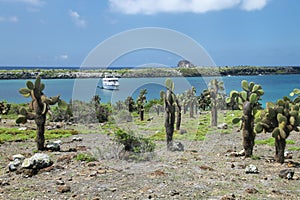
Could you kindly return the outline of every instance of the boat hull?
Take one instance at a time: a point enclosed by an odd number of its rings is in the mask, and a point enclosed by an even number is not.
[[[102,85],[103,89],[112,90],[118,90],[119,89],[119,85],[103,85],[103,87]]]

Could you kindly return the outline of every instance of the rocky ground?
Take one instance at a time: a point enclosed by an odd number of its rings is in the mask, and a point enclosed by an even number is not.
[[[286,164],[278,164],[271,161],[275,148],[267,145],[256,145],[254,153],[258,159],[246,158],[233,156],[231,152],[241,150],[241,134],[235,130],[230,134],[224,134],[217,131],[208,134],[205,141],[181,141],[185,147],[184,152],[170,152],[166,150],[164,142],[158,142],[154,154],[136,155],[134,159],[126,160],[120,158],[121,147],[114,142],[111,136],[103,134],[88,134],[76,135],[83,141],[76,141],[71,138],[62,138],[61,151],[57,152],[43,152],[49,155],[53,162],[52,166],[43,169],[34,174],[19,172],[9,172],[7,166],[14,154],[22,154],[26,157],[32,156],[36,148],[34,141],[16,142],[9,142],[0,144],[0,199],[81,199],[165,199],[299,199],[300,191],[299,187],[300,173],[297,166],[291,166],[292,162],[300,162],[299,152],[294,151],[291,159],[286,159]],[[279,171],[289,168],[295,172],[292,181],[278,177]],[[89,162],[76,160],[75,157],[80,154],[92,154],[98,161]],[[245,174],[245,167],[251,164],[255,165],[260,170],[258,174]],[[268,134],[259,134],[256,139],[269,138]],[[297,140],[298,135],[292,134],[289,139]],[[298,142],[293,146],[300,146]],[[141,160],[147,156],[147,160]]]

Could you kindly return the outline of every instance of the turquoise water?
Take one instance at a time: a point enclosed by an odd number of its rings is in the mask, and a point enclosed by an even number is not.
[[[119,100],[123,100],[130,96],[137,97],[141,89],[146,88],[148,92],[147,99],[159,98],[160,90],[164,90],[164,83],[166,78],[120,78],[120,89],[117,91],[109,91],[98,88],[97,85],[101,85],[101,79],[49,79],[41,80],[45,83],[46,87],[44,92],[49,96],[60,94],[62,98],[67,101],[71,99],[78,99],[88,101],[96,94],[100,95],[102,102],[111,102],[113,103]],[[223,81],[227,95],[232,90],[241,90],[240,84],[242,80],[252,81],[256,83],[261,84],[266,94],[262,98],[263,106],[267,102],[274,101],[287,95],[295,88],[300,88],[300,75],[270,75],[266,76],[244,76],[218,77],[207,77],[203,78],[199,77],[192,77],[184,78],[186,77],[172,78],[175,83],[175,93],[181,93],[194,86],[197,91],[198,96],[203,90],[207,88],[207,83],[214,78],[218,78]],[[0,101],[6,100],[7,102],[20,103],[28,102],[31,100],[25,98],[18,93],[19,88],[25,87],[26,80],[0,80]]]

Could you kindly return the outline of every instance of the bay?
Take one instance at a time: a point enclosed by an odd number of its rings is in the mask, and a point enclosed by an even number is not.
[[[116,91],[103,90],[96,86],[101,86],[101,79],[43,79],[42,82],[44,82],[46,86],[44,93],[48,96],[54,96],[60,94],[62,99],[69,101],[72,99],[77,99],[85,101],[90,101],[93,95],[98,94],[101,98],[101,102],[107,103],[109,102],[114,103],[120,100],[124,101],[129,95],[136,99],[141,89],[147,89],[147,100],[158,98],[161,90],[165,90],[164,85],[166,78],[120,78],[120,89]],[[172,79],[175,84],[175,93],[182,93],[194,86],[196,89],[198,96],[206,87],[207,89],[209,81],[216,78],[224,82],[226,95],[232,90],[241,91],[241,81],[243,80],[252,81],[258,84],[261,84],[263,89],[265,92],[261,102],[264,106],[266,102],[274,102],[278,99],[288,95],[295,88],[300,88],[300,77],[299,73],[294,75],[277,75],[255,76],[242,76],[220,77],[173,77]],[[0,80],[0,101],[6,101],[10,103],[25,103],[31,101],[19,94],[18,90],[25,85],[27,80]]]

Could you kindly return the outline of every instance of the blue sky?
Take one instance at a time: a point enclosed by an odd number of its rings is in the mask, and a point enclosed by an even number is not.
[[[221,66],[230,65],[285,66],[300,65],[300,14],[298,10],[300,6],[300,0],[98,0],[0,0],[0,66],[80,66],[91,50],[95,48],[98,44],[115,35],[133,29],[148,27],[158,27],[177,31],[191,38],[201,45],[209,54],[216,64]],[[181,58],[169,52],[148,49],[130,53],[113,62],[112,65],[123,66],[140,66],[149,63],[158,63],[162,65],[175,66]]]

